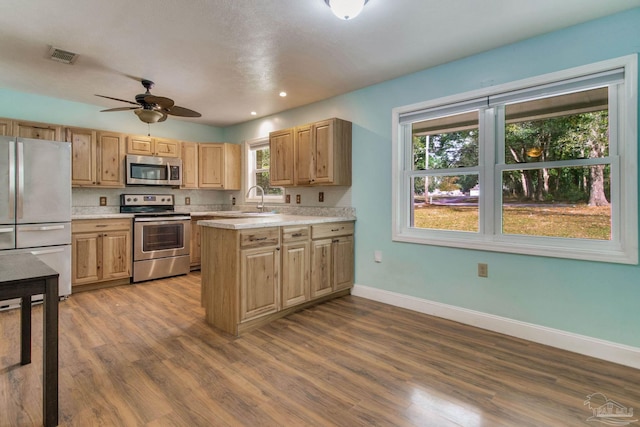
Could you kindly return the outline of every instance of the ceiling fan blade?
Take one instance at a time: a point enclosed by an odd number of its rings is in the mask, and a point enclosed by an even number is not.
[[[140,105],[136,102],[130,101],[112,97],[100,95],[96,94],[95,96],[97,96],[101,97],[118,101],[129,103],[135,105]]]
[[[99,112],[108,112],[125,111],[138,109],[141,107],[139,106],[137,107],[120,107],[102,110]]]
[[[163,109],[162,111],[170,115],[186,117],[201,117],[201,114],[197,112],[183,107],[178,106],[174,106],[172,107],[167,109]]]
[[[159,106],[164,109],[169,109],[174,106],[174,102],[173,100],[169,98],[156,96],[152,95],[148,95],[144,97],[144,102],[148,104],[155,104]]]

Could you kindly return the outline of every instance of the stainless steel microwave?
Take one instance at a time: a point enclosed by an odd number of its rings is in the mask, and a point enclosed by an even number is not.
[[[148,156],[126,155],[126,185],[149,185],[172,186],[180,186],[182,182],[182,160],[178,158],[156,157]]]

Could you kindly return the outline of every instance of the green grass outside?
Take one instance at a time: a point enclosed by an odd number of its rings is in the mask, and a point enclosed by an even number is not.
[[[591,207],[584,205],[568,206],[536,205],[534,206],[505,206],[503,213],[503,233],[507,234],[604,240],[611,240],[611,207]],[[478,232],[478,206],[460,206],[424,205],[415,207],[414,216],[414,227],[421,228]]]

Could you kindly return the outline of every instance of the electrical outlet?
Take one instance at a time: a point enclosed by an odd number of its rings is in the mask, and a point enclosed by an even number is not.
[[[324,192],[320,191],[322,192],[319,192],[318,197],[318,201],[320,202],[324,202]]]
[[[191,203],[190,197],[185,197],[185,205],[190,205],[190,201]]]
[[[286,194],[285,197],[285,202],[287,203],[291,203],[291,196],[288,194]]]
[[[478,276],[481,277],[487,278],[488,276],[488,264],[484,263],[478,263]]]
[[[99,205],[102,206],[106,206],[107,204],[107,197],[103,196],[102,195],[99,199]]]
[[[296,204],[300,204],[301,202],[301,195],[297,194],[299,195],[296,195]]]

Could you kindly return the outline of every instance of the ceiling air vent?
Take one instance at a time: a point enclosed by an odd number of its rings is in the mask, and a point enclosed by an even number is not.
[[[61,62],[67,64],[73,64],[77,58],[78,54],[60,49],[59,48],[51,47],[49,51],[49,58],[55,61]]]

